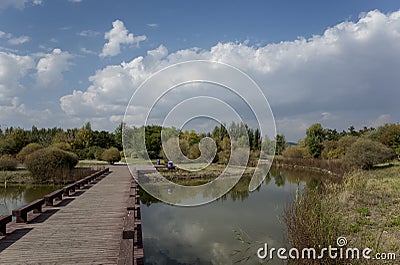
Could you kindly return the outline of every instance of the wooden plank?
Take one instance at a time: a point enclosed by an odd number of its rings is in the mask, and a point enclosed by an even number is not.
[[[134,259],[134,265],[144,265],[144,255],[143,248],[134,248],[134,255],[133,253]]]
[[[28,220],[28,213],[32,211],[35,213],[41,213],[42,211],[42,207],[44,203],[44,198],[42,198],[34,201],[23,206],[13,210],[12,213],[12,215],[16,217],[16,222],[21,223],[26,223]]]
[[[133,244],[133,239],[124,239],[121,241],[120,252],[119,257],[117,263],[119,265],[132,265],[134,257],[133,258],[134,253]]]
[[[135,202],[135,198],[130,196],[128,199],[127,205],[127,209],[128,211],[130,210],[134,210],[136,205]]]
[[[135,223],[134,227],[135,225],[133,236],[133,245],[139,248],[143,248],[142,231],[141,224],[137,224]]]
[[[1,215],[0,218],[0,235],[6,235],[6,230],[7,224],[11,222],[12,220],[12,215]]]
[[[133,211],[128,211],[128,212],[124,219],[125,219],[124,223],[123,234],[122,238],[125,239],[133,239],[134,237],[134,229],[135,231],[134,222],[134,215]]]
[[[57,199],[62,200],[62,196],[64,192],[63,188],[58,190],[53,192],[49,194],[44,196],[46,206],[53,206],[54,199]]]

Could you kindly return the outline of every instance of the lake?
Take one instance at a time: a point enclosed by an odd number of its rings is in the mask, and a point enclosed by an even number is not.
[[[275,170],[270,171],[264,182],[256,191],[249,193],[248,188],[249,178],[243,178],[228,194],[214,202],[205,205],[193,207],[182,207],[169,205],[155,200],[148,196],[141,196],[141,207],[143,236],[145,259],[146,264],[234,264],[244,259],[249,259],[237,264],[260,264],[256,254],[257,250],[267,242],[269,248],[288,247],[285,226],[282,220],[283,209],[288,202],[295,199],[297,189],[301,190],[306,185],[314,185],[323,177],[316,173],[288,170]],[[284,264],[280,261],[275,259],[267,264]]]
[[[11,214],[12,210],[20,207],[26,204],[42,197],[60,188],[62,186],[52,185],[34,185],[30,184],[22,185],[7,184],[6,190],[2,184],[0,187],[0,215]]]

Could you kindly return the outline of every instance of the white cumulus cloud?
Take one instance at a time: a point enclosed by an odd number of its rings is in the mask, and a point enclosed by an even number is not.
[[[20,56],[12,53],[0,52],[0,100],[1,104],[8,104],[11,98],[14,98],[23,87],[20,83],[20,79],[27,75],[28,71],[34,67],[34,61],[31,57],[27,56]]]
[[[345,129],[352,125],[358,126],[369,125],[373,119],[385,113],[376,123],[395,121],[400,119],[399,103],[400,91],[398,87],[400,76],[398,72],[400,66],[400,11],[388,14],[384,14],[376,10],[364,14],[355,22],[347,21],[329,28],[321,35],[316,35],[309,39],[300,38],[296,40],[254,47],[246,43],[219,43],[209,49],[200,49],[196,48],[184,49],[171,53],[162,45],[154,50],[148,51],[146,55],[118,65],[111,65],[99,70],[89,79],[92,84],[85,90],[78,90],[61,98],[61,108],[72,117],[95,117],[100,125],[102,116],[104,128],[113,127],[110,123],[110,117],[119,117],[123,114],[130,97],[136,88],[149,76],[159,70],[174,63],[198,59],[219,61],[230,64],[244,71],[258,83],[270,102],[276,118],[279,132],[286,134],[289,140],[296,140],[303,136],[305,129],[315,122],[320,122],[325,126],[341,129]],[[133,42],[122,22],[116,21],[112,30],[106,34],[110,44],[103,51],[103,56],[120,53],[120,43],[129,43]],[[298,132],[292,128],[299,128]]]
[[[113,27],[111,30],[105,33],[105,39],[109,41],[104,45],[100,58],[101,57],[114,56],[119,54],[121,50],[121,45],[126,44],[138,44],[148,38],[145,35],[135,36],[131,33],[129,33],[125,26],[123,22],[119,20],[117,20],[112,23]]]
[[[52,52],[47,54],[42,58],[38,61],[37,65],[36,84],[37,88],[42,89],[56,89],[62,84],[63,80],[63,72],[69,70],[70,60],[74,57],[69,52],[63,51],[59,49],[54,49]]]

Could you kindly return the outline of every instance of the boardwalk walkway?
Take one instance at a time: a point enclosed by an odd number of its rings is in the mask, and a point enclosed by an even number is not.
[[[33,221],[23,225],[23,229],[19,229],[0,240],[0,264],[116,264],[119,254],[123,228],[132,178],[126,166],[110,166],[111,173],[96,184],[78,195],[65,200],[65,204],[49,208],[45,208],[46,212]],[[47,220],[39,220],[45,218]]]

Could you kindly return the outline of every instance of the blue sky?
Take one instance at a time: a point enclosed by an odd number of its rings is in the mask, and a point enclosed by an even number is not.
[[[397,91],[399,79],[393,69],[400,64],[400,22],[397,13],[400,7],[399,1],[204,1],[198,2],[178,1],[30,0],[5,0],[0,2],[0,126],[18,126],[29,128],[34,124],[40,127],[60,126],[65,128],[80,126],[87,121],[91,121],[94,128],[113,130],[123,117],[123,113],[131,95],[137,86],[150,75],[165,66],[191,59],[211,59],[230,64],[249,74],[260,86],[269,100],[275,116],[278,131],[287,135],[290,140],[296,140],[304,136],[305,128],[315,122],[321,122],[324,126],[345,129],[353,124],[357,127],[378,125],[387,122],[399,122],[397,102],[392,99],[400,96]],[[324,69],[326,86],[322,82],[320,69]],[[359,32],[367,32],[367,37],[359,39]],[[267,62],[269,70],[260,70]],[[143,62],[134,61],[143,56]]]

